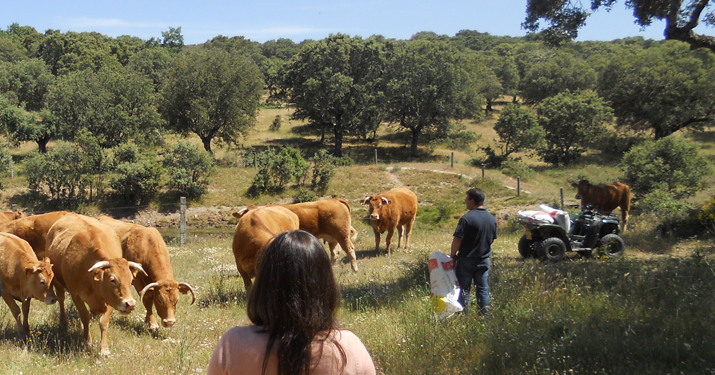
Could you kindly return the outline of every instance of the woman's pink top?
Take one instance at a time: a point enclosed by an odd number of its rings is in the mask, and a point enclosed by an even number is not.
[[[263,361],[269,337],[267,332],[260,332],[261,327],[256,326],[233,327],[223,335],[214,350],[208,366],[208,375],[232,374],[261,375]],[[320,362],[312,365],[313,371],[311,375],[335,374],[352,375],[376,375],[375,367],[367,350],[359,338],[349,330],[340,330],[334,333],[333,337],[342,347],[347,358],[347,363],[341,372],[342,359],[339,350],[330,340],[326,340],[323,349],[322,358],[319,353],[320,347],[319,343],[313,345],[312,361],[317,361],[320,356]],[[277,357],[274,343],[274,347],[267,363],[266,375],[277,375]]]

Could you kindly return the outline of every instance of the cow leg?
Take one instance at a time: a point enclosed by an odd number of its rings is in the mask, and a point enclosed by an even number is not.
[[[401,247],[402,243],[402,239],[404,231],[404,227],[403,225],[399,225],[397,226],[398,236],[398,244],[397,249],[398,251]]]
[[[21,321],[21,311],[15,302],[14,298],[11,296],[9,291],[4,292],[1,297],[3,298],[10,309],[13,317],[16,321],[18,331],[21,337],[25,339],[27,332],[25,331]]]
[[[392,238],[394,234],[395,228],[389,228],[388,231],[386,238],[386,251],[389,256],[391,253],[391,246]]]
[[[81,322],[83,326],[83,336],[87,345],[90,346],[92,341],[91,334],[89,330],[90,314],[84,302],[80,297],[75,295],[71,293],[70,295],[79,313]]]
[[[415,218],[413,217],[405,226],[405,246],[404,248],[406,251],[409,247],[409,243],[411,236],[412,229],[414,224]]]
[[[354,246],[349,237],[347,233],[346,235],[339,239],[340,245],[345,252],[348,256],[349,260],[350,260],[351,268],[354,272],[358,272],[358,267],[356,259],[355,251],[354,250]]]
[[[622,232],[625,232],[627,227],[628,219],[629,214],[628,211],[621,209],[622,215]]]
[[[335,265],[337,262],[339,254],[339,250],[337,248],[338,242],[335,240],[331,238],[330,240],[325,239],[327,240],[329,246],[332,264]]]
[[[238,271],[244,282],[244,286],[246,291],[246,295],[247,297],[250,292],[250,290],[252,286],[252,281],[249,273],[244,270],[239,266]]]
[[[53,283],[58,300],[59,308],[60,328],[66,329],[68,325],[68,319],[66,313],[65,306],[64,301],[65,303],[65,289],[61,286],[59,284]]]
[[[380,240],[380,234],[377,230],[373,229],[375,237],[375,254],[378,255],[380,254],[379,250]]]
[[[28,298],[22,302],[23,323],[23,327],[25,331],[25,332],[30,333],[28,318],[30,307],[31,302],[32,298]]]
[[[159,326],[154,316],[153,311],[153,300],[154,292],[150,291],[145,294],[142,302],[146,310],[145,323],[147,326],[149,331],[154,332],[159,331]],[[141,291],[145,285],[138,284],[134,287],[138,290],[136,291]]]
[[[107,306],[106,312],[101,316],[99,324],[100,328],[100,356],[107,357],[110,353],[108,346],[108,328],[111,316],[112,311],[114,310],[112,306]]]

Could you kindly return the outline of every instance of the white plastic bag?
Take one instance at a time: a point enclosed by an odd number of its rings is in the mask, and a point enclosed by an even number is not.
[[[455,313],[464,310],[458,300],[460,290],[454,269],[452,259],[447,255],[438,251],[430,253],[429,260],[429,267],[431,286],[431,292],[434,314],[440,319],[445,319],[451,316]]]
[[[540,204],[540,208],[554,218],[557,224],[561,225],[567,232],[569,231],[571,226],[570,217],[569,213],[566,211],[557,209],[549,206],[545,204]]]
[[[539,225],[540,224],[550,224],[554,223],[554,219],[549,213],[541,211],[521,211],[520,209],[517,213],[521,222],[526,223],[531,223]]]

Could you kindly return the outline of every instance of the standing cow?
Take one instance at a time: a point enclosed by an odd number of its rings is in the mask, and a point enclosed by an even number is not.
[[[55,275],[54,283],[60,307],[60,325],[67,327],[67,318],[64,306],[64,290],[68,291],[79,313],[83,328],[83,336],[88,344],[92,344],[89,330],[90,312],[95,315],[102,315],[100,319],[100,355],[105,356],[109,355],[108,340],[108,328],[111,312],[115,309],[124,314],[132,312],[137,304],[131,293],[131,282],[138,272],[146,273],[139,264],[123,259],[120,239],[113,230],[96,219],[76,214],[67,214],[56,222],[49,231],[47,240],[48,244],[47,255],[52,262]]]
[[[39,259],[44,258],[47,245],[46,237],[53,224],[61,218],[70,213],[69,211],[55,211],[43,214],[20,218],[6,223],[0,224],[0,232],[5,232],[13,234],[28,242]]]
[[[346,200],[339,198],[333,198],[314,202],[309,202],[285,205],[283,206],[297,215],[299,220],[300,228],[329,243],[330,250],[333,263],[337,261],[337,252],[336,248],[338,244],[345,251],[349,258],[352,270],[358,272],[358,267],[354,247],[350,237],[351,233],[358,234],[351,225],[350,205]]]
[[[0,233],[0,282],[2,286],[0,293],[10,309],[12,314],[16,321],[19,334],[24,338],[29,331],[28,319],[30,304],[32,298],[51,304],[56,302],[57,298],[51,286],[54,275],[49,258],[39,261],[29,244],[20,238],[9,233]],[[15,302],[15,298],[22,302],[22,321],[21,323],[20,309]]]
[[[631,200],[631,192],[628,185],[619,181],[608,184],[591,185],[588,180],[581,180],[577,183],[571,183],[577,190],[576,199],[580,199],[582,208],[589,204],[601,211],[610,212],[619,207],[621,211],[622,219],[622,231],[625,232],[626,230]]]
[[[236,226],[233,239],[232,247],[238,271],[243,279],[247,296],[252,286],[252,279],[255,275],[262,248],[276,235],[286,231],[296,230],[300,227],[298,216],[283,206],[272,206],[262,207],[250,206],[232,215],[240,219]]]
[[[372,226],[375,236],[375,252],[379,255],[380,234],[388,231],[386,239],[386,250],[387,254],[391,254],[391,245],[392,237],[396,228],[398,231],[398,249],[400,248],[403,234],[405,235],[405,249],[409,248],[409,241],[411,234],[417,211],[418,204],[416,195],[406,187],[390,189],[387,193],[366,197],[363,203],[369,206],[369,212]]]
[[[180,293],[185,294],[192,293],[192,306],[195,301],[194,287],[185,282],[178,282],[174,279],[173,270],[170,262],[168,249],[161,235],[156,229],[127,223],[103,215],[99,217],[99,221],[113,229],[120,238],[123,257],[129,261],[140,263],[149,276],[138,274],[134,279],[132,283],[140,295],[140,299],[146,308],[145,323],[151,331],[157,331],[159,327],[153,314],[153,306],[155,306],[163,327],[172,328],[176,322],[175,312]]]

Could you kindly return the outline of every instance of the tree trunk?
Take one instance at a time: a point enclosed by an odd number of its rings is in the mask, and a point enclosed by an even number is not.
[[[517,104],[517,96],[515,95],[513,95],[512,102],[513,104]]]
[[[50,139],[48,138],[44,138],[36,141],[37,146],[38,144],[38,149],[40,153],[44,154],[47,153],[47,145]]]
[[[211,143],[212,137],[200,137],[202,141],[204,147],[206,151],[213,155],[213,153],[211,149]]]
[[[417,152],[418,148],[417,149],[420,131],[419,128],[413,128],[412,131],[411,153],[411,157],[413,157],[413,158],[418,156]]]
[[[492,100],[488,99],[490,100],[487,100],[486,107],[486,111],[489,112],[493,111],[492,104]]]
[[[335,150],[334,155],[337,157],[342,157],[342,149],[343,137],[342,126],[339,122],[339,118],[338,120],[338,124],[337,122],[334,127],[335,145]]]

